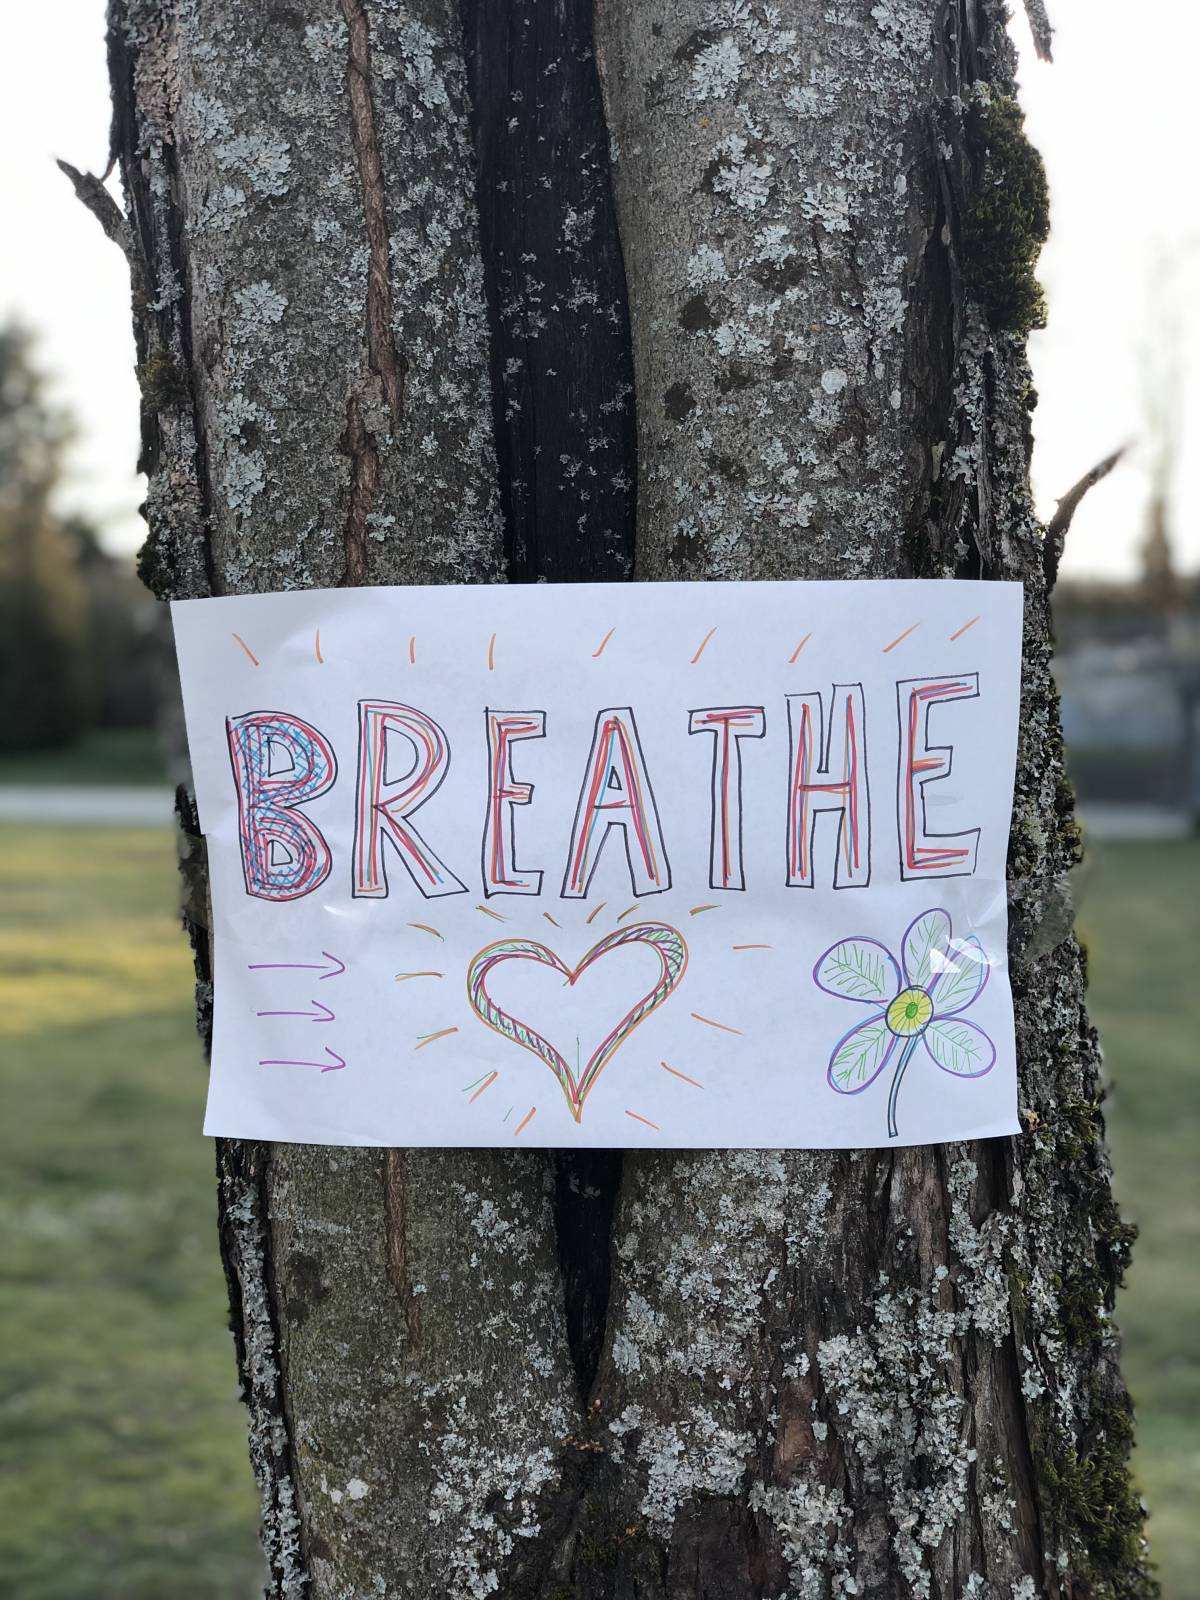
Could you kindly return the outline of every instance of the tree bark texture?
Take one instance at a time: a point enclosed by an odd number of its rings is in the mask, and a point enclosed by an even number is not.
[[[1087,1019],[1067,878],[1079,852],[1052,684],[1043,534],[1027,492],[1030,386],[1024,355],[1045,189],[1015,111],[1012,54],[996,0],[596,0],[352,0],[112,0],[114,136],[128,199],[150,527],[142,573],[164,598],[350,583],[971,575],[1025,582],[1024,712],[1008,883],[1023,1137],[892,1151],[562,1155],[218,1145],[220,1227],[273,1595],[629,1600],[1141,1596],[1153,1593],[1127,1464],[1131,1424],[1109,1312],[1131,1240],[1110,1196],[1096,1039]],[[210,998],[202,846],[186,795],[182,803],[203,1027]]]

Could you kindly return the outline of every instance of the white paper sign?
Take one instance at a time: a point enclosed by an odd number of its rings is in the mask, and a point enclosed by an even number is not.
[[[1017,1132],[1014,1033],[1006,960],[1005,864],[1017,737],[1022,601],[1019,585],[954,581],[355,588],[180,602],[173,611],[200,816],[208,841],[215,926],[215,1037],[206,1133],[348,1146],[853,1147],[966,1139]]]

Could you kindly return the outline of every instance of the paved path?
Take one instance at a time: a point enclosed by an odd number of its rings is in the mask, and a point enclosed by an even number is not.
[[[60,786],[0,785],[0,822],[33,822],[51,825],[132,826],[157,826],[169,824],[173,817],[174,796],[171,788],[140,786]]]
[[[1193,821],[1185,811],[1165,806],[1097,802],[1080,804],[1080,817],[1087,837],[1098,840],[1162,841],[1188,838],[1194,831]]]

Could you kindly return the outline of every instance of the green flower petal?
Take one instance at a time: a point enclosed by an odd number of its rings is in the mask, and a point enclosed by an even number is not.
[[[869,1086],[882,1071],[897,1041],[896,1036],[888,1029],[885,1019],[877,1017],[859,1024],[845,1035],[835,1047],[830,1060],[827,1076],[831,1087],[841,1094],[856,1094]]]
[[[937,1066],[948,1073],[960,1078],[977,1078],[990,1071],[996,1060],[996,1048],[989,1036],[974,1024],[955,1018],[939,1018],[931,1022],[922,1037],[926,1048]]]
[[[883,944],[868,938],[847,938],[825,951],[814,967],[813,978],[818,987],[840,997],[871,1003],[885,1003],[893,998],[901,987],[900,971],[895,959]]]

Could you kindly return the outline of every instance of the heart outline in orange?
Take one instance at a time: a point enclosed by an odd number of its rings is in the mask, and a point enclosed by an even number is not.
[[[497,941],[475,954],[467,968],[467,996],[472,1009],[487,1027],[537,1056],[551,1069],[563,1091],[574,1120],[580,1124],[585,1101],[607,1063],[635,1029],[666,1001],[682,981],[688,962],[688,948],[680,932],[664,923],[642,923],[619,929],[596,942],[572,970],[555,952],[539,940],[516,938]],[[606,1036],[591,1056],[577,1081],[564,1056],[538,1032],[498,1006],[486,990],[487,975],[504,960],[530,959],[559,971],[571,987],[594,962],[613,949],[637,943],[648,945],[659,957],[662,969],[659,982],[644,994]]]

